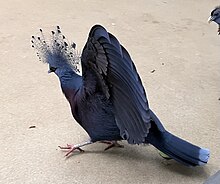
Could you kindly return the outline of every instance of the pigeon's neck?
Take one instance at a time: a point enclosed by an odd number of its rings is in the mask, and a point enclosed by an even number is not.
[[[59,77],[61,85],[62,90],[65,96],[70,103],[76,94],[80,89],[82,85],[82,77],[74,72],[70,72],[72,73],[67,73],[64,75],[60,77]]]

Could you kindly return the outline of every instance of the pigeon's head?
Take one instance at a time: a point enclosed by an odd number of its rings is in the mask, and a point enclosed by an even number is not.
[[[218,28],[218,33],[220,36],[220,6],[216,7],[213,11],[212,9],[211,14],[208,20],[209,24],[210,23],[213,21],[217,23],[219,27]]]
[[[59,27],[58,25],[56,31],[52,31],[52,33],[50,41],[46,41],[43,32],[41,28],[40,31],[40,36],[32,36],[31,43],[32,43],[32,47],[36,49],[37,51],[37,55],[39,58],[39,60],[45,63],[48,63],[49,67],[48,73],[54,72],[58,77],[63,77],[66,73],[74,71],[75,73],[79,73],[79,69],[77,67],[79,63],[80,59],[80,55],[77,53],[75,49],[76,45],[75,43],[71,44],[68,44],[68,42],[65,37],[61,32]]]

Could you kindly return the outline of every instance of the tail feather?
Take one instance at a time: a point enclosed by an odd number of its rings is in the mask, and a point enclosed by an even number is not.
[[[167,131],[160,131],[157,126],[158,123],[152,122],[152,126],[149,133],[147,139],[146,137],[146,141],[154,146],[162,152],[169,156],[170,157],[183,164],[189,166],[200,166],[205,165],[208,161],[210,153],[209,149],[201,148],[186,141],[172,134]]]

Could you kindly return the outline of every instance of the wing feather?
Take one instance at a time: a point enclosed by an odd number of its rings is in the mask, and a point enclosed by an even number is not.
[[[106,31],[102,26],[96,25],[90,31],[88,40],[83,50],[82,57],[82,65],[83,75],[87,75],[87,72],[93,71],[94,75],[98,75],[97,80],[97,85],[106,87],[102,89],[105,95],[107,90],[108,94],[106,98],[112,101],[116,121],[118,128],[119,126],[121,136],[125,139],[132,144],[136,144],[143,143],[148,134],[150,126],[150,112],[147,99],[146,94],[141,81],[134,64],[132,61],[130,56],[124,47],[120,45],[119,41],[111,34]],[[89,85],[89,78],[86,78],[87,82],[85,84]]]

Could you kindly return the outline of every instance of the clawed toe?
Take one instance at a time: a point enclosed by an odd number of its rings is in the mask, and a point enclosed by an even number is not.
[[[108,146],[103,150],[105,151],[110,149],[114,147],[123,148],[124,148],[124,146],[119,144],[117,141],[100,141],[100,143],[110,144],[108,145],[110,146]]]
[[[85,151],[80,148],[87,145],[94,143],[90,140],[87,141],[80,144],[72,145],[74,144],[67,144],[67,146],[66,147],[58,146],[61,150],[67,150],[68,151],[65,156],[67,157],[67,156],[73,152],[73,151],[78,150],[81,152],[83,152]]]
[[[81,152],[84,152],[84,150],[79,147],[75,146],[72,144],[73,145],[67,144],[67,146],[66,147],[58,146],[61,150],[67,150],[68,151],[65,155],[66,157],[70,155],[73,151],[78,150]]]

